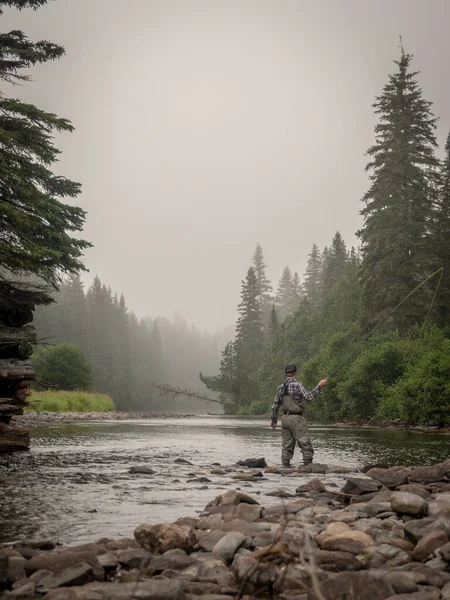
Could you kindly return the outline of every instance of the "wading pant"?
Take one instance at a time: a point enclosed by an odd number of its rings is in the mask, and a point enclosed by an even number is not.
[[[304,464],[310,464],[313,458],[314,452],[311,440],[309,434],[306,421],[304,417],[300,415],[283,415],[281,427],[282,437],[282,463],[285,464],[290,462],[294,454],[295,444],[297,443],[302,453]]]

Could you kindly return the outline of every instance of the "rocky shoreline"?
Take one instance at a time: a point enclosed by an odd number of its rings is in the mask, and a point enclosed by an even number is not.
[[[327,487],[322,480],[325,473],[345,474],[345,467],[314,464],[309,467],[287,471],[274,467],[266,467],[264,459],[241,460],[242,480],[255,479],[271,473],[315,477],[297,488],[295,494],[275,494],[284,501],[265,508],[263,503],[237,489],[229,489],[211,500],[200,515],[181,518],[171,523],[139,525],[131,538],[112,539],[104,538],[92,543],[69,547],[58,547],[53,541],[24,540],[0,547],[0,589],[4,590],[1,600],[43,598],[47,600],[196,600],[270,599],[281,600],[381,600],[388,597],[394,600],[450,600],[450,461],[427,467],[374,467],[346,477],[340,491]],[[145,473],[148,465],[139,465],[134,472]]]
[[[80,421],[116,421],[129,420],[152,419],[173,419],[177,418],[181,419],[196,416],[192,414],[149,413],[151,412],[45,412],[29,411],[20,416],[14,417],[14,425],[21,427],[40,427],[55,423],[64,424]]]

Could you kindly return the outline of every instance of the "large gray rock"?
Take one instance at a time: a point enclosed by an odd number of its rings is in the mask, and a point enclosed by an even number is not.
[[[226,534],[226,532],[219,530],[205,531],[199,530],[195,532],[198,541],[198,545],[203,551],[207,552],[211,552],[219,540],[223,538]]]
[[[90,583],[83,587],[63,588],[53,590],[44,596],[44,600],[158,600],[186,600],[186,595],[179,581],[175,580],[157,580],[154,579],[146,581],[129,583]]]
[[[11,556],[10,554],[8,562],[8,583],[12,584],[20,580],[26,579],[26,574],[24,566],[26,561],[23,557],[19,556]]]
[[[428,517],[421,519],[414,519],[405,523],[404,528],[405,537],[415,543],[416,543],[423,537],[434,530],[439,530],[445,532],[450,539],[450,515],[442,513],[439,517]]]
[[[143,567],[145,562],[146,564],[152,555],[148,552],[142,548],[126,548],[128,549],[118,550],[117,552],[117,556],[119,563],[128,567],[129,568],[136,568],[138,569]]]
[[[155,555],[151,557],[146,565],[146,569],[154,574],[158,574],[166,570],[181,571],[196,563],[197,561],[189,556],[183,551],[170,551],[162,555]]]
[[[244,544],[246,540],[246,536],[241,533],[237,532],[230,532],[220,539],[214,547],[212,551],[213,555],[218,557],[228,563],[231,563],[238,549]]]
[[[411,471],[408,469],[397,470],[387,469],[374,468],[367,471],[366,475],[377,481],[388,488],[393,489],[400,485],[406,484],[408,480]]]
[[[412,558],[417,561],[424,561],[438,549],[448,543],[449,539],[446,533],[440,530],[436,530],[429,533],[420,539],[412,553]]]
[[[227,567],[223,560],[215,557],[211,557],[201,561],[198,563],[189,567],[181,572],[180,577],[191,581],[212,583],[224,587],[233,587],[235,584],[234,576]]]
[[[260,519],[262,510],[261,505],[243,503],[239,503],[234,509],[231,513],[224,515],[224,522],[230,521],[234,519],[239,519],[250,522],[254,522]]]
[[[363,563],[358,560],[356,556],[348,552],[317,550],[315,553],[316,564],[326,571],[336,572],[347,571],[356,571],[363,568]]]
[[[415,592],[419,589],[417,585],[409,574],[401,572],[387,572],[382,578],[392,587],[396,594],[410,594]]]
[[[395,512],[415,516],[422,516],[427,514],[428,508],[428,502],[416,494],[405,492],[394,492],[391,497],[391,507]]]
[[[389,597],[393,597],[394,591],[391,585],[385,581],[383,577],[377,576],[369,572],[351,572],[339,573],[321,583],[320,588],[323,600],[332,600],[344,598],[350,598],[353,600],[384,600]],[[308,600],[314,600],[318,597],[311,592],[308,596]]]
[[[436,515],[446,509],[450,509],[450,493],[441,493],[437,494],[434,500],[429,501],[428,506],[428,513],[431,517],[431,515]]]
[[[219,495],[214,499],[208,503],[206,508],[213,506],[228,505],[236,505],[242,502],[250,504],[259,504],[255,499],[248,495],[242,492],[234,490],[231,490]]]
[[[256,585],[260,589],[271,585],[279,578],[279,570],[274,566],[269,564],[269,565],[260,562],[250,555],[243,556],[236,554],[232,565],[232,569],[235,574],[237,581],[242,584],[245,581],[250,589],[252,585]]]
[[[348,531],[329,536],[323,539],[318,543],[323,550],[348,552],[354,555],[366,554],[373,555],[376,549],[374,539],[367,534],[361,531]]]
[[[448,562],[450,562],[450,542],[449,542],[440,547],[439,554],[442,558]]]
[[[418,483],[411,483],[398,486],[398,491],[402,491],[416,494],[425,499],[427,499],[430,497],[430,493],[425,487],[425,486]]]
[[[412,482],[427,483],[438,482],[442,481],[446,473],[446,468],[441,464],[435,464],[437,465],[429,466],[419,467],[412,469],[410,476],[410,481]]]
[[[41,593],[45,593],[53,589],[62,587],[81,586],[94,580],[94,575],[92,566],[87,563],[83,562],[77,565],[69,567],[61,572],[59,573],[53,573],[41,579],[35,588]]]
[[[342,489],[342,493],[354,495],[359,495],[371,493],[376,493],[381,486],[381,484],[371,479],[355,478],[348,478],[346,483]]]
[[[88,563],[92,568],[96,580],[103,581],[104,577],[104,571],[94,553],[90,551],[82,551],[62,550],[58,551],[45,552],[30,559],[25,562],[25,569],[27,573],[32,573],[41,570],[46,570],[54,572],[59,572],[83,562]]]
[[[162,554],[167,551],[173,549],[181,549],[187,552],[192,552],[196,543],[196,539],[193,528],[186,525],[179,525],[175,523],[161,524],[144,524],[137,527],[134,532],[135,539],[144,549],[152,553],[158,553]]]

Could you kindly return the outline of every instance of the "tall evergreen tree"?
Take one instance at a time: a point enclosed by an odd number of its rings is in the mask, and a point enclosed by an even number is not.
[[[76,273],[85,269],[81,259],[83,250],[91,245],[71,234],[82,230],[86,214],[81,208],[65,204],[61,201],[66,198],[74,198],[80,193],[80,185],[61,176],[53,174],[50,169],[57,159],[59,153],[52,141],[55,132],[73,131],[70,122],[17,99],[8,97],[0,92],[0,279],[13,279],[15,275],[35,275],[56,287],[64,273]],[[64,53],[64,48],[47,41],[31,42],[23,32],[16,30],[0,34],[0,82],[19,83],[30,79],[25,70],[37,64],[60,58]],[[45,0],[5,0],[0,4],[20,8],[31,7],[35,9],[44,4]]]
[[[442,165],[442,180],[438,208],[433,229],[436,252],[439,263],[444,269],[441,283],[439,296],[437,297],[438,317],[438,321],[442,326],[449,327],[450,305],[450,132],[446,140],[445,151],[445,155]]]
[[[270,340],[272,344],[274,343],[276,336],[278,332],[279,326],[277,311],[274,303],[273,302],[271,311],[270,328]]]
[[[259,243],[256,246],[252,263],[256,276],[259,287],[259,300],[261,307],[261,316],[265,342],[268,343],[269,339],[269,327],[272,298],[272,286],[266,274],[266,269],[267,267],[264,261],[263,251]]]
[[[319,306],[322,290],[322,257],[319,249],[317,245],[313,244],[312,250],[309,256],[304,278],[304,282],[303,286],[306,297],[313,306]]]
[[[333,238],[329,251],[329,255],[323,265],[323,280],[322,289],[326,296],[331,292],[338,281],[344,272],[346,264],[348,259],[348,255],[345,243],[340,233],[337,231]]]
[[[402,300],[421,281],[431,272],[433,253],[429,235],[439,178],[439,162],[435,155],[436,140],[435,136],[436,120],[431,111],[431,103],[423,98],[421,90],[417,82],[417,73],[410,70],[412,56],[402,50],[400,59],[396,61],[397,71],[389,76],[389,81],[373,106],[380,120],[375,129],[375,141],[368,151],[370,158],[367,168],[371,173],[370,177],[371,185],[364,197],[365,207],[361,212],[365,222],[359,234],[362,244],[363,259],[361,272],[364,296],[364,317],[366,323],[373,323]],[[425,289],[410,302],[405,303],[393,315],[394,324],[404,331],[414,324],[423,320],[430,298]]]
[[[237,320],[236,329],[236,344],[238,359],[243,370],[247,372],[256,372],[259,366],[260,359],[263,349],[263,335],[261,313],[261,307],[259,289],[259,285],[254,268],[250,267],[247,273],[246,279],[242,282],[241,301],[238,307],[239,316]]]
[[[300,279],[297,272],[295,272],[292,278],[293,303],[293,310],[297,309],[300,303],[302,295],[302,287],[300,281]]]
[[[276,292],[275,301],[278,313],[281,319],[284,319],[295,310],[297,304],[294,290],[292,273],[287,265],[283,270]]]

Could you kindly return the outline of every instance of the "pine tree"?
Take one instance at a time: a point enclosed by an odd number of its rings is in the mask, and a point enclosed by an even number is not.
[[[439,177],[438,169],[439,163],[435,155],[436,141],[435,137],[436,119],[431,112],[431,103],[422,97],[422,91],[417,82],[417,73],[410,71],[411,55],[405,53],[402,48],[400,59],[396,63],[398,70],[389,76],[389,81],[373,106],[380,120],[375,129],[375,143],[368,149],[371,186],[364,197],[365,207],[361,212],[365,222],[359,234],[362,244],[363,258],[361,272],[363,287],[364,320],[368,324],[376,322],[382,315],[395,306],[431,272],[433,254],[429,234]],[[394,324],[401,330],[406,331],[414,324],[423,321],[431,296],[424,290],[415,296],[414,301],[405,303],[393,315]]]
[[[283,320],[296,309],[296,301],[293,284],[293,278],[290,270],[288,266],[286,266],[283,271],[279,281],[275,299],[276,306],[280,317]]]
[[[348,259],[348,255],[345,243],[340,233],[337,231],[333,238],[327,259],[323,264],[323,280],[322,289],[325,295],[329,295],[344,272]]]
[[[312,250],[309,256],[304,278],[303,288],[307,299],[313,306],[318,306],[320,302],[322,290],[322,259],[320,251],[317,245],[313,244]]]
[[[236,326],[236,344],[238,356],[238,361],[245,372],[256,372],[259,366],[260,359],[263,349],[263,334],[261,318],[260,290],[254,267],[249,267],[246,278],[242,283],[241,301],[238,307],[238,311],[239,315]]]
[[[445,156],[442,165],[442,180],[439,198],[439,204],[433,229],[437,258],[440,265],[444,268],[437,303],[438,313],[437,320],[442,326],[449,327],[450,305],[450,132],[446,140],[445,151]]]
[[[271,311],[270,328],[270,340],[273,345],[275,339],[278,332],[279,326],[278,317],[275,305],[273,302]]]
[[[300,279],[297,272],[295,272],[292,278],[293,303],[293,307],[292,307],[294,311],[297,309],[300,303],[302,295],[302,286],[300,282]]]
[[[0,278],[13,279],[14,275],[35,275],[57,288],[61,275],[86,270],[81,260],[83,251],[91,245],[71,234],[82,230],[85,219],[85,210],[62,203],[63,198],[74,198],[80,193],[80,185],[50,171],[59,153],[52,141],[55,132],[73,131],[70,122],[17,99],[0,94]],[[23,72],[36,64],[59,58],[65,53],[62,47],[46,41],[32,42],[19,30],[0,34],[0,81],[14,83],[26,82],[30,77]],[[21,8],[31,7],[35,9],[44,4],[44,0],[4,0],[1,4]]]
[[[264,339],[267,344],[269,335],[268,335],[272,297],[272,287],[270,282],[266,275],[266,265],[264,261],[263,251],[259,243],[256,246],[253,258],[253,266],[259,286],[259,301],[261,306],[262,318],[262,323],[264,334]]]
[[[69,305],[69,311],[72,328],[71,339],[65,340],[80,347],[88,354],[88,314],[87,305],[83,283],[78,275],[70,277],[67,283],[67,301]]]

